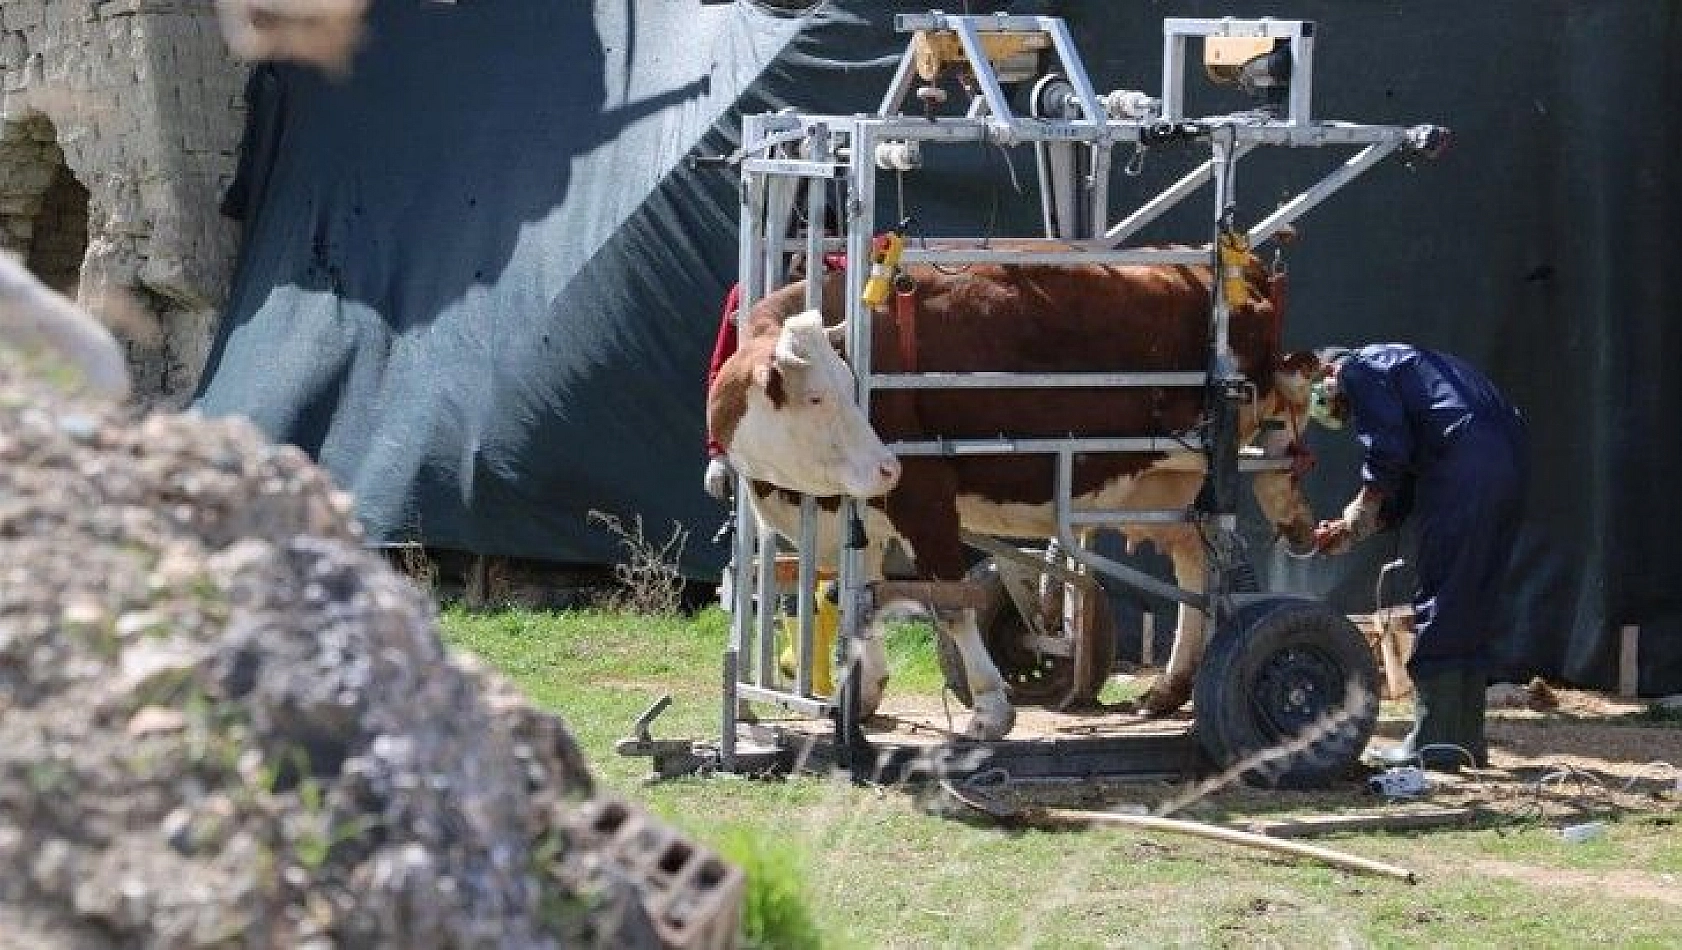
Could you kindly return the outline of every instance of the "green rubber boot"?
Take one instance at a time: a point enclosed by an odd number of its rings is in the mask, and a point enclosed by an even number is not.
[[[1462,671],[1459,734],[1461,740],[1457,744],[1463,747],[1470,753],[1476,768],[1486,768],[1489,762],[1486,732],[1486,703],[1488,675],[1481,666]]]
[[[1417,764],[1434,771],[1456,772],[1466,759],[1456,750],[1449,748],[1429,748],[1433,746],[1461,746],[1467,738],[1463,710],[1466,703],[1464,670],[1450,669],[1414,676],[1414,728],[1399,744],[1369,757],[1371,763],[1382,768]],[[1478,712],[1481,723],[1482,706],[1480,702]]]

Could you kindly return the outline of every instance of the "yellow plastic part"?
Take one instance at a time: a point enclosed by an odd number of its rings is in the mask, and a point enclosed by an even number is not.
[[[892,281],[905,245],[905,237],[899,233],[890,231],[884,235],[881,245],[873,256],[870,274],[861,295],[861,300],[869,307],[876,308],[885,304],[891,291]]]
[[[1252,256],[1247,235],[1236,231],[1223,231],[1219,237],[1218,244],[1223,277],[1223,289],[1228,307],[1235,308],[1248,306],[1254,301],[1251,289],[1244,271]]]
[[[1019,81],[1038,72],[1038,51],[1053,46],[1050,36],[1044,32],[988,31],[979,34],[982,49],[1002,82]],[[968,67],[969,63],[960,39],[953,30],[922,30],[914,32],[912,40],[913,59],[918,76],[925,82],[934,82],[946,67]]]
[[[834,646],[839,627],[839,607],[823,594],[821,589],[814,599],[816,607],[813,622],[812,694],[816,696],[828,697],[834,695]],[[791,681],[795,678],[798,668],[798,652],[799,630],[796,616],[784,615],[780,622],[783,646],[779,656],[779,667],[783,675]]]

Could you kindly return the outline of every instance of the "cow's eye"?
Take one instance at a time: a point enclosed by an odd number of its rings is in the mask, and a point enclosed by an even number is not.
[[[807,400],[810,406],[821,406],[824,402],[824,397],[820,395],[810,395]]]

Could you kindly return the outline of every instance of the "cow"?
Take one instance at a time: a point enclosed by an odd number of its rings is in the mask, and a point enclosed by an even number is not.
[[[739,349],[723,364],[708,393],[708,427],[738,472],[749,478],[755,515],[786,538],[798,538],[798,494],[861,499],[866,540],[861,562],[866,581],[880,579],[890,542],[901,544],[922,580],[961,581],[968,567],[961,531],[1007,538],[1053,537],[1054,458],[1044,455],[894,456],[884,442],[934,438],[1171,436],[1196,431],[1205,416],[1204,392],[1198,387],[877,390],[867,419],[855,400],[853,375],[841,352],[844,274],[825,276],[820,310],[806,310],[804,281],[783,286],[755,304],[741,323]],[[871,363],[876,372],[1089,372],[1202,371],[1209,364],[1211,267],[1188,265],[977,265],[956,269],[914,265],[901,272],[900,299],[872,316]],[[1247,445],[1275,419],[1286,434],[1300,429],[1316,359],[1311,354],[1281,355],[1274,306],[1261,291],[1266,274],[1252,259],[1245,275],[1253,301],[1232,311],[1229,337],[1238,368],[1253,386],[1253,397],[1241,411],[1238,438]],[[1076,456],[1072,483],[1077,507],[1181,509],[1193,503],[1204,480],[1204,455],[1191,451]],[[986,653],[972,610],[949,611],[935,624],[958,647],[973,703],[967,736],[993,740],[1008,735],[1016,717],[997,668]],[[1203,613],[1182,605],[1168,667],[1141,702],[1147,713],[1164,714],[1185,704],[1204,645]],[[1190,524],[1125,527],[1130,547],[1147,539],[1170,558],[1178,585],[1201,592],[1207,563],[1203,544]],[[1300,546],[1312,535],[1313,515],[1288,472],[1254,475],[1258,504],[1280,533]],[[866,653],[865,706],[870,707],[886,679],[879,649]],[[819,518],[819,553],[838,551],[838,518]]]

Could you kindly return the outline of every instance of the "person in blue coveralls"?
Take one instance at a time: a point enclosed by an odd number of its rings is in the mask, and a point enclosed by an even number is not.
[[[1453,770],[1465,761],[1462,748],[1479,768],[1487,764],[1484,718],[1490,642],[1505,564],[1513,546],[1527,485],[1527,438],[1524,418],[1483,374],[1457,356],[1409,345],[1392,343],[1321,351],[1321,367],[1310,391],[1309,417],[1331,429],[1350,428],[1364,449],[1360,489],[1338,518],[1321,522],[1314,533],[1318,552],[1341,554],[1366,537],[1411,519],[1417,538],[1414,648],[1406,666],[1415,686],[1414,727],[1401,744],[1377,754],[1377,765],[1420,764],[1430,769]]]

